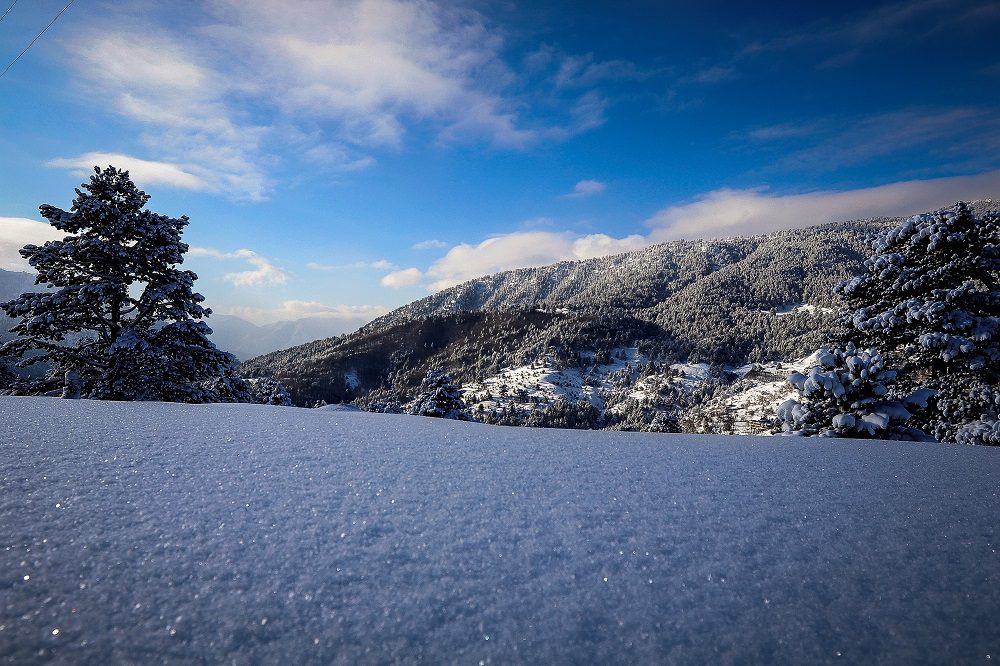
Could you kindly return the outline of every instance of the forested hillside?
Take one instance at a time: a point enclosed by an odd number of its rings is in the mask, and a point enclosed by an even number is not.
[[[467,282],[394,310],[351,335],[315,342],[256,358],[242,365],[247,374],[272,376],[290,387],[298,404],[355,400],[374,390],[394,393],[406,400],[429,368],[442,367],[461,382],[473,382],[498,373],[502,368],[532,363],[546,355],[563,365],[582,365],[609,358],[614,349],[633,346],[647,360],[661,365],[687,361],[734,365],[807,355],[835,323],[833,286],[858,271],[868,254],[866,239],[899,220],[885,218],[832,224],[743,238],[671,242],[616,256],[509,271]]]

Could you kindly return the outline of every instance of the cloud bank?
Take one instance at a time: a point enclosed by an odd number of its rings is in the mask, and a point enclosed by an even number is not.
[[[41,245],[50,240],[60,240],[66,235],[47,223],[26,218],[10,217],[0,217],[0,269],[13,271],[34,272],[26,260],[19,255],[19,250],[26,244]]]
[[[317,301],[287,300],[272,308],[231,306],[217,309],[218,313],[236,315],[259,325],[282,321],[291,321],[308,318],[317,318],[341,322],[345,331],[354,330],[365,323],[388,312],[390,308],[380,305],[328,305]]]
[[[523,231],[492,237],[476,245],[464,243],[454,247],[425,270],[413,267],[391,273],[381,280],[384,287],[399,288],[421,284],[431,290],[439,290],[477,277],[511,269],[546,265],[567,260],[577,260],[620,253],[671,240],[725,237],[765,233],[778,230],[806,227],[829,222],[884,216],[902,216],[936,209],[958,201],[991,198],[1000,194],[1000,170],[975,175],[899,182],[876,187],[842,191],[823,191],[800,194],[773,194],[764,189],[720,189],[709,192],[688,203],[663,208],[645,221],[648,232],[618,238],[605,234],[580,235],[569,232]]]
[[[904,181],[875,187],[843,191],[826,191],[788,195],[773,195],[762,189],[721,189],[710,192],[691,203],[667,207],[659,211],[645,222],[651,230],[648,237],[652,243],[682,238],[706,238],[764,233],[776,230],[805,227],[829,222],[883,216],[908,215],[935,209],[962,200],[989,198],[1000,193],[1000,170],[982,174],[938,179]]]

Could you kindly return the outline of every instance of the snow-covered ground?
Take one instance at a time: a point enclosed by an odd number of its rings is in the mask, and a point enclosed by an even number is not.
[[[592,365],[585,369],[561,366],[548,354],[532,364],[510,368],[504,368],[496,375],[479,382],[468,383],[463,388],[463,397],[471,414],[478,414],[480,410],[493,411],[506,407],[525,412],[563,401],[572,403],[583,400],[603,409],[608,392],[625,385],[633,385],[633,394],[645,396],[647,392],[637,381],[636,370],[639,364],[649,362],[636,348],[615,348],[608,363],[595,364],[593,352],[584,356]]]
[[[692,423],[696,421],[707,427],[696,431],[723,432],[727,434],[748,435],[769,435],[774,424],[777,406],[789,398],[798,398],[798,393],[786,378],[793,372],[801,372],[818,364],[815,352],[807,357],[784,363],[772,362],[742,366],[731,371],[740,379],[725,388],[717,395],[694,409],[702,418],[689,418]]]
[[[440,663],[993,663],[1000,657],[1000,449],[887,442],[536,430],[347,411],[239,405],[185,405],[0,397],[0,661],[8,663],[353,663],[415,662]]]

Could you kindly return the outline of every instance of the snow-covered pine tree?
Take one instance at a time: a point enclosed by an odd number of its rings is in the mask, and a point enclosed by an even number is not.
[[[956,441],[962,426],[984,420],[995,422],[1000,401],[1000,215],[995,210],[977,217],[970,206],[961,202],[949,208],[912,217],[878,237],[873,242],[874,255],[865,262],[865,273],[837,286],[835,290],[846,300],[849,310],[846,338],[880,349],[902,372],[901,380],[907,387],[928,386],[938,391],[928,410],[914,421],[940,441]],[[976,441],[966,433],[962,441]]]
[[[470,420],[461,395],[461,387],[450,376],[439,369],[430,369],[422,381],[419,394],[407,408],[407,414],[454,419],[466,421]]]
[[[10,369],[4,359],[0,358],[0,395],[12,388],[17,379],[17,375]]]
[[[56,228],[68,234],[60,241],[47,241],[43,246],[27,245],[19,252],[38,272],[35,284],[49,284],[50,291],[25,294],[0,306],[9,316],[22,320],[11,331],[21,336],[0,348],[0,354],[19,356],[34,349],[41,353],[23,358],[23,363],[48,362],[57,373],[74,378],[75,386],[67,386],[63,393],[94,398],[128,400],[205,401],[214,399],[201,383],[230,371],[236,358],[216,348],[208,337],[212,330],[201,320],[212,312],[200,304],[205,298],[192,290],[197,274],[177,268],[189,246],[180,241],[187,217],[171,218],[144,209],[149,197],[135,186],[126,171],[110,167],[103,170],[95,166],[95,174],[77,192],[70,213],[44,203],[40,213]]]
[[[805,374],[795,372],[787,379],[799,392],[801,398],[785,400],[776,410],[784,435],[923,440],[930,439],[925,433],[906,424],[914,413],[926,407],[927,401],[934,393],[929,389],[921,389],[902,395],[893,394],[892,387],[896,379],[896,371],[886,368],[884,359],[871,349],[858,349],[850,342],[844,349],[823,347],[816,353],[816,365]]]

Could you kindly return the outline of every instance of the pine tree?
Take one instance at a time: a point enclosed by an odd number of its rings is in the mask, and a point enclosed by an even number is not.
[[[0,358],[0,394],[11,389],[17,380],[17,376],[8,366],[4,359]]]
[[[47,241],[43,246],[27,245],[19,252],[38,272],[35,284],[49,284],[50,291],[25,294],[0,306],[9,316],[22,319],[11,331],[21,336],[0,348],[0,353],[19,357],[33,349],[41,353],[25,358],[22,363],[44,362],[74,382],[65,384],[64,394],[79,394],[92,398],[130,400],[205,401],[214,399],[202,382],[226,374],[235,362],[234,356],[217,349],[208,337],[212,330],[201,320],[212,312],[200,304],[205,298],[192,290],[197,274],[177,268],[189,246],[180,241],[188,217],[170,218],[144,209],[150,197],[135,186],[126,171],[110,167],[103,170],[95,166],[95,174],[77,191],[70,212],[44,203],[39,211],[54,227],[67,234],[62,241]]]
[[[801,398],[786,400],[776,410],[785,435],[893,439],[929,439],[924,433],[906,424],[914,413],[924,408],[934,391],[923,388],[903,395],[894,395],[892,387],[896,380],[896,371],[886,367],[884,359],[872,350],[859,350],[851,342],[843,349],[823,347],[816,353],[816,365],[805,374],[794,372],[787,379],[799,392]]]
[[[930,409],[917,422],[940,441],[955,441],[962,425],[983,419],[996,421],[1000,395],[1000,213],[993,211],[977,217],[966,203],[960,203],[940,211],[914,216],[876,238],[872,244],[875,254],[865,262],[865,273],[837,286],[836,291],[845,298],[850,312],[845,337],[879,349],[902,370],[904,380],[909,386],[926,385],[938,391]]]
[[[450,376],[439,369],[431,369],[421,382],[420,392],[415,400],[408,406],[407,414],[462,420],[466,421],[470,420],[461,395],[461,388]]]

